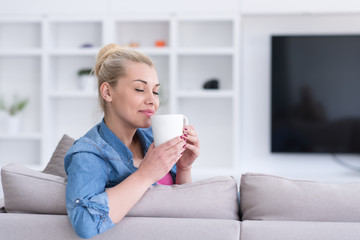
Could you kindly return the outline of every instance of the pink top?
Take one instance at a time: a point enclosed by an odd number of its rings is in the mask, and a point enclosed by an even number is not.
[[[173,185],[174,183],[174,182],[170,173],[167,173],[164,177],[157,182],[157,184],[164,185]]]

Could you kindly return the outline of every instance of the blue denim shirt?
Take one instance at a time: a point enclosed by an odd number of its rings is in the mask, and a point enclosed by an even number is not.
[[[108,128],[103,120],[77,141],[76,140],[65,156],[64,168],[68,176],[66,191],[66,202],[67,212],[71,223],[76,233],[83,238],[89,238],[110,229],[114,224],[109,216],[109,201],[105,189],[115,186],[137,170],[133,163],[133,154],[119,138]],[[136,133],[141,143],[145,155],[149,147],[153,141],[152,131],[151,127],[146,129],[138,129]],[[175,182],[176,168],[175,164],[170,172]]]

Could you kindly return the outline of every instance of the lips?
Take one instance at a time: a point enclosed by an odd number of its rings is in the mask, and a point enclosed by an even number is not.
[[[139,112],[149,117],[153,116],[154,115],[154,111],[149,109],[145,110],[140,110]]]

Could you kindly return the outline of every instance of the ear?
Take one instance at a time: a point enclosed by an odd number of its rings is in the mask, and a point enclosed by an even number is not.
[[[111,90],[111,85],[110,87],[109,83],[105,82],[101,84],[100,89],[100,93],[102,97],[106,102],[110,102],[112,101]]]

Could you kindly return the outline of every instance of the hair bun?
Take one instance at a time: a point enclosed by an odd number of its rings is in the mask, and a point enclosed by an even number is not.
[[[97,56],[97,60],[95,66],[94,73],[95,71],[96,76],[98,76],[100,69],[103,63],[109,56],[118,51],[122,49],[121,48],[118,44],[114,43],[110,43],[101,48]]]

